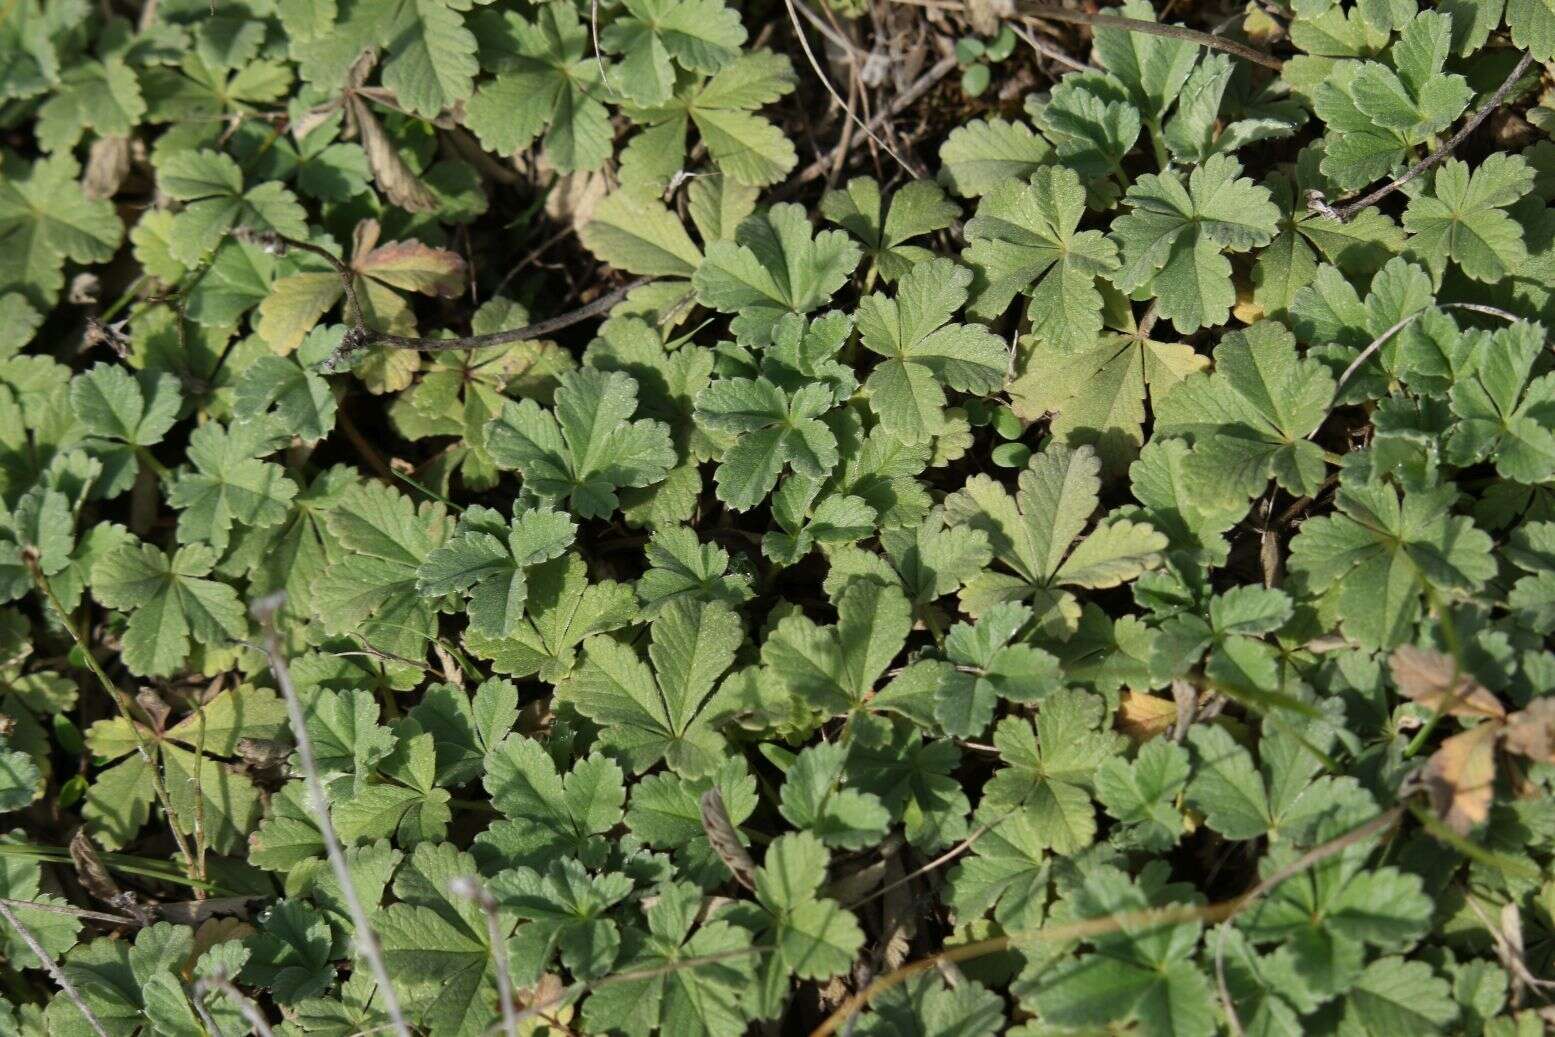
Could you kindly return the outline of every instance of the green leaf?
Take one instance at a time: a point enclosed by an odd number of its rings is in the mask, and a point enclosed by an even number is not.
[[[1458,418],[1447,439],[1447,454],[1452,463],[1462,466],[1492,459],[1502,477],[1532,484],[1547,481],[1555,472],[1555,373],[1530,377],[1544,349],[1544,333],[1540,325],[1522,322],[1475,337],[1471,376],[1457,380],[1450,393],[1451,409]]]
[[[957,623],[945,637],[945,654],[954,667],[948,671],[936,695],[935,716],[949,733],[971,739],[980,735],[991,721],[999,699],[1017,702],[1037,702],[1062,685],[1058,660],[1048,653],[1027,644],[1015,642],[1017,634],[1032,617],[1031,608],[1006,602],[995,605],[982,613],[975,624]]]
[[[721,312],[737,314],[732,326],[737,334],[759,346],[770,341],[774,326],[785,313],[807,313],[825,304],[841,287],[859,263],[862,252],[843,231],[813,231],[802,207],[784,202],[740,222],[733,241],[712,241],[692,279],[700,302]]]
[[[747,35],[737,12],[724,6],[720,0],[695,0],[689,3],[675,3],[668,0],[626,0],[625,12],[600,33],[600,44],[610,52],[622,54],[618,69],[624,92],[632,102],[645,106],[661,105],[669,99],[676,81],[671,59],[684,68],[706,74],[714,73],[736,60]]]
[[[540,743],[515,733],[504,738],[486,757],[483,782],[493,805],[508,819],[491,825],[476,841],[474,852],[480,860],[495,858],[507,864],[542,868],[562,854],[600,859],[606,848],[602,837],[620,822],[626,795],[622,770],[616,763],[597,753],[580,760],[564,778]]]
[[[505,403],[500,414],[486,427],[488,449],[498,466],[518,470],[528,491],[547,501],[567,501],[581,518],[607,518],[620,504],[615,490],[625,487],[645,487],[662,480],[677,460],[667,425],[650,419],[629,420],[637,410],[637,382],[625,373],[581,370],[561,376],[554,410],[547,410],[531,399]]]
[[[1058,854],[1075,854],[1095,839],[1096,823],[1090,792],[1099,763],[1120,751],[1120,736],[1097,730],[1103,718],[1103,702],[1095,695],[1067,689],[1054,692],[1043,699],[1035,723],[1008,716],[999,722],[992,737],[1005,767],[996,773],[985,788],[984,803],[991,808],[1028,810],[1037,835]]]
[[[659,900],[645,910],[647,930],[629,929],[624,932],[616,972],[632,978],[595,990],[584,1004],[582,1016],[586,1028],[643,1037],[655,1031],[693,1037],[716,1037],[742,1031],[747,1021],[743,1001],[753,979],[757,954],[746,931],[721,920],[695,925],[701,893],[690,884],[667,884],[659,889]]]
[[[1105,588],[1119,585],[1156,566],[1168,540],[1149,525],[1125,519],[1107,521],[1084,533],[1098,502],[1100,462],[1092,448],[1051,445],[1033,457],[1018,479],[1018,492],[1012,497],[1002,486],[986,476],[974,476],[945,502],[949,521],[984,531],[1004,572],[991,570],[969,581],[960,596],[963,608],[975,617],[1001,601],[1034,601],[1037,623],[1044,628],[1073,630],[1079,618],[1079,604],[1067,587]]]
[[[1235,159],[1218,154],[1193,170],[1185,184],[1177,174],[1144,174],[1130,187],[1124,200],[1132,209],[1113,223],[1113,234],[1122,250],[1121,265],[1112,279],[1120,289],[1131,294],[1147,291],[1157,299],[1160,313],[1185,334],[1225,322],[1236,299],[1227,252],[1243,252],[1268,245],[1278,232],[1279,211],[1266,188],[1240,175],[1242,167]]]
[[[419,595],[416,585],[418,566],[446,539],[451,529],[444,507],[428,503],[417,508],[406,496],[381,483],[364,483],[347,488],[324,518],[330,534],[343,549],[314,580],[312,592],[314,614],[325,631],[333,635],[353,634],[380,651],[412,661],[424,657],[435,630],[435,610]],[[408,663],[398,665],[406,680],[417,681],[418,671]]]
[[[1027,184],[1007,180],[993,187],[979,202],[976,216],[965,226],[968,245],[962,256],[974,271],[972,315],[989,320],[1001,315],[1017,293],[1029,292],[1031,332],[1038,340],[1070,353],[1093,345],[1101,327],[1102,298],[1095,285],[1097,275],[1110,275],[1119,269],[1118,248],[1098,231],[1077,231],[1084,209],[1084,190],[1074,170],[1059,166],[1039,169]]]
[[[227,548],[234,525],[257,529],[284,522],[291,501],[297,492],[297,485],[285,476],[283,467],[256,459],[275,450],[278,438],[268,422],[250,423],[227,428],[213,421],[192,432],[186,455],[195,470],[180,474],[168,488],[168,504],[182,511],[177,529],[180,542],[207,542],[219,552]]]
[[[1516,46],[1530,51],[1538,61],[1547,61],[1555,56],[1555,6],[1548,0],[1507,0],[1506,11],[1506,23]]]
[[[1143,744],[1132,763],[1117,757],[1102,762],[1095,775],[1096,795],[1109,814],[1128,827],[1122,837],[1130,844],[1147,850],[1162,851],[1173,847],[1185,832],[1185,820],[1178,802],[1187,785],[1190,772],[1189,754],[1180,746],[1159,737]]]
[[[638,581],[637,593],[644,603],[644,616],[651,618],[670,603],[679,600],[721,602],[732,607],[740,605],[752,596],[749,576],[742,572],[729,572],[730,557],[728,552],[715,544],[701,544],[692,529],[677,526],[661,528],[654,532],[645,550],[649,567]]]
[[[989,120],[974,120],[953,130],[940,147],[940,180],[953,192],[962,197],[977,197],[1012,178],[1023,179],[1036,171],[1052,154],[1052,148],[1025,124],[996,118]]]
[[[789,768],[782,787],[779,808],[783,817],[799,829],[810,832],[823,843],[847,849],[858,849],[884,838],[890,819],[889,812],[874,794],[844,787],[848,749],[836,743],[823,743],[806,748]]]
[[[496,671],[518,677],[538,673],[543,681],[556,682],[573,668],[577,648],[589,635],[614,630],[634,620],[637,612],[635,596],[629,586],[611,581],[589,582],[584,561],[578,554],[572,553],[532,567],[527,573],[525,616],[508,636],[492,637],[473,627],[465,633],[466,644],[478,655],[491,660]]]
[[[262,355],[243,371],[234,388],[234,411],[240,420],[250,422],[274,414],[279,426],[297,435],[306,445],[313,445],[327,437],[334,428],[337,410],[336,397],[325,379],[290,358]]]
[[[1519,156],[1499,154],[1491,156],[1470,174],[1467,164],[1451,158],[1434,170],[1430,192],[1413,197],[1403,217],[1404,227],[1411,232],[1410,252],[1423,258],[1439,276],[1448,258],[1457,263],[1465,275],[1479,282],[1502,281],[1528,259],[1521,226],[1504,210],[1532,190],[1534,170]]]
[[[417,569],[417,590],[424,597],[439,597],[450,593],[469,594],[468,612],[473,630],[492,637],[512,636],[521,621],[528,591],[527,568],[563,555],[573,541],[577,526],[568,515],[545,509],[518,512],[510,522],[503,522],[500,515],[488,508],[470,508],[462,515],[449,540],[426,556]]]
[[[1326,470],[1322,449],[1308,438],[1326,418],[1334,393],[1334,379],[1320,363],[1297,356],[1294,337],[1278,322],[1263,322],[1225,336],[1214,352],[1215,372],[1188,376],[1165,398],[1158,411],[1156,428],[1160,433],[1189,435],[1194,445],[1187,469],[1220,497],[1257,496],[1272,478],[1294,495],[1315,494]]]
[[[218,247],[235,227],[274,231],[289,238],[309,238],[304,210],[289,190],[272,180],[245,191],[243,173],[235,161],[224,153],[205,149],[171,152],[158,165],[158,185],[169,197],[185,203],[170,227],[170,250],[173,258],[190,267]]]
[[[718,498],[737,510],[748,510],[759,504],[772,490],[785,467],[790,467],[798,474],[811,479],[825,479],[839,461],[836,435],[820,418],[833,406],[833,396],[826,386],[811,383],[789,393],[765,378],[753,379],[738,377],[717,379],[695,394],[696,422],[712,431],[739,435],[724,451],[716,474]]]
[[[73,380],[70,393],[73,412],[89,434],[139,447],[151,446],[160,442],[174,423],[182,403],[176,379],[168,375],[135,377],[122,366],[99,363]]]
[[[917,265],[932,260],[934,253],[925,246],[906,244],[911,240],[949,227],[960,214],[959,206],[947,199],[937,183],[919,180],[907,183],[887,198],[874,178],[860,177],[849,181],[845,188],[829,191],[821,201],[821,212],[827,220],[842,227],[861,241],[874,270],[886,283],[895,283]]]
[[[965,302],[972,274],[948,260],[941,259],[918,265],[900,281],[895,300],[878,293],[861,300],[858,320],[861,343],[885,359],[876,365],[865,384],[872,406],[887,432],[911,442],[922,442],[943,430],[945,397],[942,385],[974,395],[987,395],[1002,385],[1009,362],[1005,343],[981,326],[948,323]]]
[[[0,253],[0,292],[16,291],[45,311],[54,304],[64,283],[63,268],[67,260],[79,263],[101,263],[111,259],[123,238],[123,227],[111,201],[88,197],[77,182],[79,167],[70,154],[61,154],[30,163],[6,156],[4,177],[0,179],[0,240],[7,245]]]
[[[1303,576],[1313,590],[1331,596],[1344,632],[1364,644],[1380,648],[1391,647],[1405,640],[1421,612],[1421,597],[1429,587],[1441,591],[1473,591],[1494,574],[1490,540],[1469,518],[1450,514],[1457,492],[1450,487],[1402,493],[1386,485],[1353,485],[1344,480],[1335,501],[1338,513],[1308,519],[1290,545],[1290,568]]]
[[[123,660],[133,673],[144,676],[167,676],[176,673],[188,657],[191,637],[201,645],[218,646],[243,637],[248,631],[243,607],[232,587],[208,578],[218,557],[206,544],[189,544],[170,556],[152,546],[131,538],[103,554],[92,567],[91,584],[94,597],[104,605],[130,614],[123,640]]]
[[[526,867],[502,872],[494,877],[490,889],[500,906],[522,920],[511,940],[521,960],[518,982],[529,984],[537,981],[554,953],[559,950],[562,963],[575,975],[591,978],[604,974],[614,961],[621,941],[615,923],[601,915],[633,890],[630,878],[614,872],[592,877],[580,862],[571,859],[552,861],[543,874]]]
[[[283,900],[268,908],[258,919],[258,932],[243,941],[250,956],[243,967],[242,980],[269,988],[278,1002],[287,1005],[324,993],[334,982],[334,972],[330,962],[331,937],[328,923],[305,904],[295,900]]]
[[[683,777],[694,778],[713,773],[727,749],[714,725],[726,707],[713,689],[732,662],[744,636],[738,617],[722,604],[698,604],[682,598],[666,605],[652,622],[651,671],[632,649],[604,634],[586,641],[584,661],[559,692],[559,696],[601,726],[603,744],[621,751],[635,774],[662,760]]]
[[[837,716],[862,706],[903,646],[912,623],[907,603],[900,589],[858,580],[848,586],[839,599],[839,623],[823,628],[802,614],[784,617],[762,645],[762,660],[794,694],[815,709]]]

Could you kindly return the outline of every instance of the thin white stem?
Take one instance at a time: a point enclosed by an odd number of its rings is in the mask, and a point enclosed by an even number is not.
[[[249,1023],[253,1031],[261,1037],[275,1037],[268,1021],[252,1000],[247,997],[225,976],[213,976],[200,979],[193,985],[194,1003],[204,1017],[203,999],[206,993],[213,988],[220,991],[234,1004]],[[207,1020],[213,1025],[213,1021]]]
[[[71,982],[43,948],[34,935],[20,920],[6,902],[0,902],[0,918],[20,934],[23,940],[49,973],[66,997],[72,1002],[99,1037],[109,1037],[108,1033]]]
[[[498,915],[496,902],[477,876],[468,876],[457,880],[451,885],[450,892],[470,899],[482,912],[492,950],[495,976],[505,1037],[518,1037],[518,1020],[514,1006],[513,989],[504,940]]]
[[[328,804],[301,705],[280,647],[274,616],[284,602],[285,594],[281,592],[255,602],[250,610],[264,629],[264,650],[286,705],[306,783],[309,790],[314,818],[322,833],[327,856],[356,930],[355,943],[366,959],[378,985],[384,1008],[398,1037],[412,1037],[400,1007],[376,937],[357,892],[329,813]]]

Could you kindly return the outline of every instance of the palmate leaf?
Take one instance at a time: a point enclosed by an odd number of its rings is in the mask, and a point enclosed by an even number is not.
[[[527,567],[561,556],[572,543],[577,525],[568,515],[547,509],[519,511],[510,522],[504,522],[498,511],[474,506],[463,513],[449,540],[426,557],[417,568],[417,589],[423,596],[436,597],[451,593],[469,594],[468,614],[473,629],[494,638],[512,635],[521,619],[527,597]]]
[[[1000,316],[1017,293],[1030,292],[1029,316],[1034,337],[1070,353],[1091,346],[1101,328],[1102,300],[1094,278],[1119,270],[1117,247],[1098,231],[1077,231],[1086,204],[1078,173],[1064,165],[1039,169],[1026,184],[1008,180],[994,187],[979,202],[976,216],[965,226],[968,245],[962,256],[974,271],[972,314],[986,320]]]
[[[501,906],[522,920],[511,938],[510,950],[521,959],[516,981],[527,984],[537,981],[555,955],[575,975],[592,978],[604,974],[613,963],[621,943],[615,922],[602,915],[633,890],[632,879],[621,873],[607,873],[594,876],[577,860],[553,860],[543,872],[521,867],[494,875],[490,888]]]
[[[1104,704],[1096,695],[1066,688],[1049,694],[1040,705],[1035,723],[1009,716],[997,724],[992,738],[1004,765],[985,786],[983,805],[988,809],[1025,811],[1037,837],[1059,854],[1075,854],[1094,841],[1097,827],[1091,795],[1095,772],[1102,761],[1119,752],[1121,735],[1099,729],[1104,717]]]
[[[188,657],[191,637],[201,645],[218,646],[243,637],[248,629],[244,610],[233,587],[209,578],[218,556],[210,546],[196,542],[180,548],[171,556],[131,537],[99,557],[93,567],[90,580],[93,596],[104,605],[128,613],[123,642],[123,660],[132,672],[145,676],[174,674]]]
[[[307,239],[308,235],[304,210],[290,191],[272,180],[245,190],[243,173],[237,163],[226,154],[210,150],[191,150],[171,152],[158,166],[158,183],[163,193],[185,204],[170,226],[170,251],[173,258],[190,267],[214,250],[232,229],[239,227],[273,231],[291,238]]]
[[[419,595],[416,584],[418,566],[448,537],[451,525],[443,505],[429,503],[417,508],[405,495],[376,481],[347,488],[324,518],[330,533],[342,550],[314,580],[312,594],[314,615],[325,631],[335,636],[353,634],[380,651],[412,662],[389,662],[387,666],[396,681],[419,682],[419,671],[412,661],[424,657],[436,630],[433,606]]]
[[[583,662],[559,691],[559,696],[602,727],[602,743],[621,752],[636,774],[663,760],[679,775],[692,779],[712,773],[724,757],[725,743],[713,726],[729,706],[714,689],[732,662],[744,635],[738,617],[723,604],[699,604],[683,598],[668,602],[653,621],[649,653],[651,669],[628,647],[604,634],[585,642]]]
[[[940,147],[940,180],[960,197],[978,197],[1011,178],[1023,179],[1037,171],[1051,155],[1053,149],[1026,124],[996,119],[974,120],[953,130]]]
[[[874,409],[887,432],[911,442],[923,442],[943,429],[945,397],[942,385],[974,395],[988,395],[1002,384],[1010,361],[1004,343],[982,326],[947,323],[965,301],[972,274],[948,260],[940,259],[917,266],[900,281],[894,300],[878,293],[861,300],[858,320],[861,343],[885,359],[877,364],[864,385]]]
[[[708,154],[722,174],[743,185],[756,188],[776,182],[793,169],[798,157],[789,138],[776,126],[754,112],[793,91],[797,80],[789,56],[763,49],[745,52],[708,78],[693,78],[662,105],[631,111],[634,121],[647,127],[628,143],[621,156],[621,179],[624,184],[648,186],[657,194],[687,163],[689,129],[694,125]]]
[[[763,661],[792,692],[813,707],[836,716],[861,706],[904,645],[911,623],[907,602],[899,589],[867,581],[855,581],[841,594],[838,624],[823,628],[801,614],[783,618],[762,646]]]
[[[490,825],[477,839],[472,851],[478,861],[499,867],[517,865],[541,868],[562,855],[573,856],[598,865],[608,852],[604,835],[621,822],[626,793],[623,773],[618,764],[603,755],[593,754],[579,760],[565,776],[540,743],[515,733],[507,736],[486,755],[482,781],[494,807],[506,818]]]
[[[1026,974],[1032,985],[1030,999],[1045,1019],[1064,1026],[1103,1027],[1132,1020],[1136,1032],[1153,1037],[1209,1037],[1217,1028],[1210,981],[1191,959],[1202,925],[1196,921],[1158,928],[1151,934],[1125,933],[1095,940],[1096,950]],[[1073,905],[1080,918],[1138,912],[1176,902],[1185,887],[1166,886],[1159,881],[1164,869],[1148,866],[1141,881],[1134,881],[1116,868],[1103,868],[1088,872]]]
[[[1279,235],[1260,251],[1253,271],[1254,301],[1268,317],[1281,318],[1306,286],[1314,280],[1320,258],[1352,276],[1363,276],[1373,272],[1404,247],[1405,235],[1391,217],[1370,206],[1344,223],[1313,211],[1308,204],[1308,191],[1321,190],[1328,196],[1336,196],[1341,192],[1322,175],[1319,166],[1323,152],[1316,146],[1303,149],[1292,172],[1275,171],[1265,183],[1282,214]]]
[[[285,708],[272,692],[243,684],[208,701],[201,712],[189,716],[162,732],[121,717],[95,723],[86,734],[93,753],[108,761],[121,761],[99,773],[87,792],[83,814],[94,837],[105,847],[118,848],[133,839],[147,818],[156,793],[150,766],[158,766],[181,832],[193,837],[197,822],[206,845],[216,852],[230,853],[240,846],[264,813],[259,789],[246,777],[218,758],[236,756],[239,743],[248,739],[273,740],[285,730]],[[142,740],[148,743],[150,762],[140,753],[130,723],[136,723]]]
[[[1018,354],[1018,376],[1008,385],[1013,412],[1031,422],[1047,416],[1052,435],[1071,446],[1094,446],[1107,472],[1115,472],[1134,459],[1145,440],[1146,402],[1159,415],[1162,402],[1185,378],[1208,367],[1208,360],[1187,344],[1159,341],[1141,332],[1131,318],[1122,322],[1126,330],[1102,334],[1091,346],[1073,353],[1034,337],[1023,339]]]
[[[1055,631],[1073,630],[1079,618],[1079,604],[1067,587],[1111,588],[1157,565],[1168,540],[1149,525],[1125,519],[1106,521],[1082,536],[1098,504],[1100,462],[1092,448],[1051,445],[1033,457],[1018,479],[1019,491],[1013,496],[988,476],[976,475],[946,500],[946,515],[952,523],[969,525],[987,534],[996,559],[1008,572],[990,571],[970,580],[959,596],[964,609],[975,617],[1001,601],[1033,601],[1039,626]]]
[[[860,261],[861,251],[843,231],[814,231],[802,207],[784,202],[740,222],[733,240],[709,243],[704,259],[692,277],[699,301],[722,312],[737,314],[732,326],[736,333],[756,346],[768,343],[779,319],[786,313],[808,313],[824,305],[847,280]]]
[[[744,1000],[754,978],[756,957],[748,931],[718,919],[696,925],[702,893],[692,884],[672,883],[660,887],[658,899],[644,911],[646,929],[629,928],[623,932],[617,971],[633,978],[595,990],[584,1004],[582,1015],[585,1027],[639,1037],[655,1032],[683,1034],[687,1037],[717,1037],[741,1031],[748,1020]]]
[[[383,330],[412,331],[416,325],[403,291],[435,296],[457,295],[465,283],[465,263],[458,254],[413,240],[379,243],[381,228],[376,220],[366,219],[356,225],[348,267],[365,320]],[[310,269],[279,278],[268,289],[258,307],[258,332],[274,350],[285,353],[296,349],[324,315],[346,296],[340,274],[310,256]]]
[[[1451,409],[1458,419],[1447,440],[1447,454],[1452,463],[1462,466],[1492,458],[1501,476],[1529,484],[1544,482],[1555,474],[1555,374],[1548,372],[1532,376],[1544,349],[1544,333],[1541,325],[1519,322],[1510,327],[1476,336],[1472,353],[1473,375],[1457,380],[1450,392]]]
[[[1405,160],[1411,148],[1447,128],[1467,106],[1474,93],[1460,75],[1443,73],[1451,51],[1453,20],[1447,13],[1433,10],[1409,21],[1391,52],[1393,68],[1374,61],[1343,61],[1333,64],[1312,92],[1313,107],[1328,128],[1322,170],[1340,189],[1351,190],[1385,176]]]
[[[662,480],[677,460],[667,425],[647,418],[630,421],[637,410],[637,382],[626,373],[579,370],[560,377],[553,411],[542,407],[532,399],[505,403],[500,414],[486,427],[488,449],[498,466],[518,470],[528,491],[544,501],[566,502],[581,518],[607,517],[619,507],[618,488],[645,487]]]
[[[1478,282],[1498,282],[1516,270],[1528,257],[1521,226],[1504,210],[1532,190],[1534,171],[1520,156],[1499,154],[1491,156],[1471,174],[1466,163],[1451,159],[1434,169],[1431,190],[1414,198],[1403,216],[1404,227],[1413,234],[1409,244],[1411,253],[1422,258],[1439,277],[1449,259],[1457,263],[1465,275]]]
[[[1177,99],[1196,62],[1198,51],[1194,44],[1183,40],[1113,28],[1099,28],[1095,35],[1095,46],[1104,68],[1124,86],[1134,105],[1147,120],[1157,122]],[[1149,0],[1128,0],[1117,9],[1122,16],[1155,22],[1156,16]]]
[[[851,966],[865,937],[854,915],[832,899],[820,895],[826,880],[830,856],[822,842],[807,832],[785,834],[769,846],[762,866],[756,870],[754,877],[756,904],[735,904],[722,916],[751,932],[755,941],[774,946],[774,952],[764,956],[758,967],[758,1016],[768,1018],[780,1015],[787,995],[789,978],[824,979],[844,973]]]
[[[615,630],[633,620],[638,610],[632,587],[611,580],[590,583],[583,558],[574,552],[534,566],[527,573],[527,596],[524,617],[507,637],[491,637],[473,626],[465,633],[466,644],[479,656],[490,659],[496,672],[522,677],[538,673],[542,680],[555,683],[575,666],[577,649],[589,635]]]
[[[1033,617],[1031,608],[1011,603],[1001,603],[986,610],[975,624],[955,624],[945,637],[945,655],[955,668],[947,670],[936,694],[935,715],[946,730],[961,737],[977,737],[991,721],[999,698],[1019,702],[1036,702],[1062,685],[1057,659],[1041,649],[1015,641],[1018,631]]]
[[[790,394],[765,378],[726,378],[715,380],[695,395],[696,422],[717,432],[738,434],[738,438],[725,448],[716,475],[718,497],[737,510],[754,508],[771,492],[784,468],[791,467],[798,475],[817,480],[828,477],[839,460],[836,436],[821,418],[834,406],[834,394],[825,384],[805,384]]]
[[[1291,543],[1290,568],[1304,577],[1314,591],[1331,595],[1343,631],[1363,644],[1388,648],[1403,642],[1421,611],[1421,597],[1428,587],[1443,592],[1474,590],[1495,573],[1490,540],[1469,518],[1450,514],[1458,493],[1450,486],[1403,494],[1386,484],[1360,485],[1343,480],[1336,499],[1337,513],[1307,520]]]
[[[543,133],[544,154],[558,170],[594,170],[609,157],[613,136],[607,110],[598,97],[601,63],[586,54],[590,33],[572,5],[548,5],[538,9],[532,21],[515,12],[505,12],[502,39],[505,48],[494,53],[490,62],[497,72],[496,78],[483,84],[466,105],[465,123],[487,148],[505,155],[521,150]]]
[[[225,427],[212,421],[191,433],[187,456],[195,470],[179,474],[168,490],[168,504],[182,511],[177,529],[180,542],[204,542],[221,552],[228,546],[234,525],[257,530],[284,522],[290,503],[298,489],[279,465],[257,459],[275,451],[286,437],[277,424],[264,420]]]
[[[844,786],[848,759],[848,747],[835,743],[820,743],[804,750],[788,769],[780,795],[780,812],[789,823],[814,835],[821,843],[850,849],[858,849],[882,839],[889,826],[891,814],[875,794]]]
[[[861,241],[875,273],[886,283],[894,283],[917,265],[933,259],[933,251],[920,245],[906,244],[910,240],[948,227],[959,216],[960,208],[945,197],[939,186],[931,181],[912,181],[887,197],[873,178],[859,177],[849,181],[844,189],[829,191],[822,199],[821,212],[827,220],[842,227]]]
[[[1243,176],[1241,164],[1229,156],[1217,155],[1193,169],[1186,183],[1175,173],[1143,175],[1130,187],[1124,200],[1132,209],[1113,223],[1113,235],[1121,247],[1122,263],[1112,279],[1120,289],[1131,294],[1147,290],[1158,300],[1159,312],[1185,334],[1225,322],[1236,299],[1227,252],[1243,252],[1268,245],[1278,231],[1279,212],[1266,188]]]
[[[730,553],[716,544],[701,544],[691,529],[684,527],[666,527],[655,531],[644,551],[650,566],[637,583],[637,594],[644,604],[643,613],[648,619],[675,600],[720,602],[735,607],[752,597],[751,580],[745,572],[730,572]]]
[[[72,155],[62,154],[29,163],[7,153],[0,156],[5,173],[0,178],[0,274],[0,292],[17,291],[31,303],[45,310],[53,305],[64,282],[63,269],[66,259],[80,263],[103,263],[112,257],[123,237],[123,226],[108,199],[89,198],[77,182],[79,167]]]
[[[1277,322],[1262,322],[1225,336],[1214,351],[1214,373],[1190,375],[1166,396],[1157,410],[1156,430],[1160,433],[1189,435],[1195,447],[1188,468],[1219,497],[1254,496],[1262,492],[1271,477],[1293,494],[1315,494],[1326,468],[1322,449],[1307,438],[1325,419],[1334,394],[1334,380],[1321,363],[1298,357],[1293,335]]]
[[[451,882],[477,873],[472,859],[448,843],[419,845],[393,883],[398,902],[379,911],[373,921],[382,949],[383,957],[407,1014],[434,1035],[477,1034],[497,1018],[494,954],[506,952],[504,946],[492,947],[487,924],[479,908],[465,898],[455,898],[449,891]],[[505,938],[516,921],[510,913],[500,912],[496,923],[499,936]]]
[[[610,52],[622,54],[618,65],[623,90],[631,102],[648,108],[669,101],[675,82],[675,74],[671,59],[684,68],[709,75],[737,60],[747,34],[737,13],[718,0],[695,0],[689,3],[660,0],[626,0],[625,12],[600,33],[600,44]]]

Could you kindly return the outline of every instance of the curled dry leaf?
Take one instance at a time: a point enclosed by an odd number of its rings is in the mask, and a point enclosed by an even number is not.
[[[348,105],[370,168],[376,183],[390,201],[411,212],[432,212],[437,206],[437,198],[409,168],[375,116],[363,101],[354,96],[349,99]]]
[[[737,881],[747,889],[754,890],[756,867],[749,853],[739,839],[737,830],[730,819],[724,800],[718,789],[714,788],[703,793],[699,801],[700,815],[703,829],[714,851],[734,875]]]

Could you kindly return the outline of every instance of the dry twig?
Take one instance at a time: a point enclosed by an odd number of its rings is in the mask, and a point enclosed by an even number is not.
[[[1330,205],[1319,191],[1311,191],[1308,195],[1309,210],[1320,215],[1346,222],[1363,210],[1409,183],[1444,160],[1497,109],[1503,104],[1516,84],[1532,65],[1533,57],[1530,52],[1525,52],[1517,65],[1484,105],[1451,137],[1424,159],[1399,176],[1362,197],[1337,208]]]

